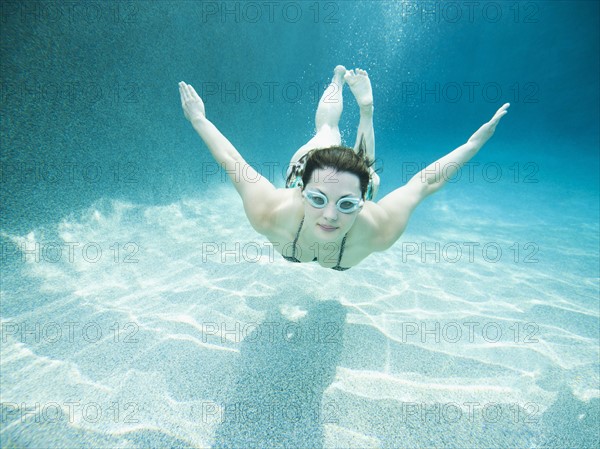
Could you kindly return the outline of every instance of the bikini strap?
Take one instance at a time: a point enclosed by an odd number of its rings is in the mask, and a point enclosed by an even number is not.
[[[332,268],[340,267],[340,263],[343,255],[347,234],[345,235],[344,236],[341,245],[340,252],[338,258],[336,267],[334,267]]]
[[[297,233],[293,242],[292,257],[293,258],[295,259],[296,249],[297,240],[298,240],[300,232],[302,228],[304,220],[304,217],[303,217],[299,226]]]
[[[291,257],[295,259],[297,241],[302,228],[305,217],[303,217],[300,224],[294,240],[293,243],[292,255]],[[340,249],[340,252],[338,256],[337,265],[331,268],[341,268],[340,265],[341,260],[343,256],[347,234],[346,233],[343,238]]]

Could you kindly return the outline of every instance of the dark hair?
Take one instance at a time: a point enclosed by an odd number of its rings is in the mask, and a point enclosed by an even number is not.
[[[370,167],[374,164],[365,156],[364,139],[361,139],[358,155],[352,148],[341,146],[334,146],[322,149],[318,149],[312,150],[308,153],[302,176],[303,187],[307,185],[311,178],[314,170],[319,169],[332,168],[339,172],[347,172],[356,175],[359,179],[362,199],[364,199],[367,191],[370,180]]]

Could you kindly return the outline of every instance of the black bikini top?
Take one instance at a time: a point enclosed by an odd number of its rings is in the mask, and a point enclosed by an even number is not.
[[[300,263],[302,262],[295,257],[296,251],[296,246],[298,238],[304,222],[304,216],[299,227],[293,243],[292,256],[286,256],[282,255],[283,258],[289,262]],[[340,264],[343,255],[346,238],[347,235],[344,235],[341,245],[340,251],[338,257],[336,266],[332,267],[331,268],[337,271],[343,271],[347,270],[352,267],[341,267]],[[313,262],[318,260],[316,256],[313,260]]]

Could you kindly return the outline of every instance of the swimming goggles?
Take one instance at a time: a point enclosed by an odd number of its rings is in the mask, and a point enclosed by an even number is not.
[[[364,200],[354,197],[343,197],[338,200],[336,204],[336,208],[340,213],[349,214],[354,212],[364,204]],[[306,190],[301,193],[311,206],[321,209],[327,205],[328,201],[327,196],[319,192],[310,190]]]

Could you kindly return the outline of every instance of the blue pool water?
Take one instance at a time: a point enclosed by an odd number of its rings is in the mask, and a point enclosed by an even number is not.
[[[0,398],[2,448],[220,447],[295,448],[594,448],[600,446],[599,283],[599,7],[597,2],[366,2],[16,2],[1,3],[1,192],[0,239],[2,244]],[[291,154],[312,136],[317,101],[337,64],[367,69],[374,88],[377,156],[382,181],[379,199],[403,184],[417,171],[462,143],[506,101],[512,104],[495,135],[455,179],[416,210],[403,237],[388,251],[372,255],[346,273],[284,261],[247,222],[239,197],[182,114],[176,83],[184,79],[204,97],[208,116],[248,160],[279,187]],[[340,127],[345,144],[353,145],[359,111],[348,91]]]

